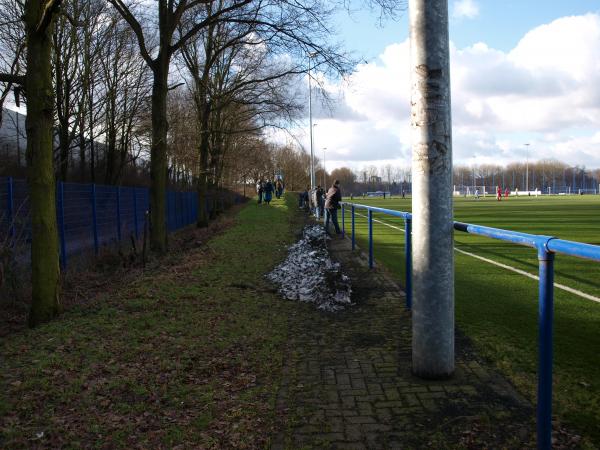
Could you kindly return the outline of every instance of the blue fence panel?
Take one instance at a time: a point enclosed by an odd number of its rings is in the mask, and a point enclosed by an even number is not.
[[[94,241],[92,213],[92,205],[90,193],[90,185],[86,184],[72,183],[63,183],[63,195],[64,235],[67,260],[69,256],[76,255],[95,247],[94,246]]]
[[[57,219],[62,268],[67,268],[69,257],[93,250],[96,254],[104,246],[114,245],[132,237],[139,239],[143,236],[150,204],[149,188],[135,187],[122,187],[88,184],[56,182],[56,197]],[[10,234],[14,235],[18,240],[26,244],[30,243],[31,230],[29,212],[29,195],[26,181],[7,177],[0,177],[0,242]],[[174,231],[195,223],[199,206],[197,192],[166,191],[167,206],[165,219],[169,231]],[[213,203],[211,198],[207,198],[204,206],[210,214]],[[237,202],[242,197],[238,194],[227,192],[228,198],[232,198]]]
[[[136,203],[134,212],[135,216],[134,220],[135,220],[134,224],[138,238],[142,238],[144,231],[145,224],[146,220],[146,213],[149,209],[149,190],[144,188],[135,188],[135,193]]]
[[[135,226],[134,222],[135,218],[134,210],[135,202],[135,193],[134,188],[126,187],[119,187],[119,206],[120,230],[121,240],[128,241],[133,234],[135,239]]]
[[[113,245],[118,242],[117,205],[117,194],[115,186],[107,186],[95,185],[96,199],[96,222],[98,237],[98,241],[99,247]]]
[[[9,184],[12,184],[12,179],[8,177],[0,177],[0,240],[3,240],[8,232],[10,221],[10,217],[13,214],[9,212],[9,199],[10,197],[8,192],[9,188]]]
[[[14,236],[21,243],[29,243],[31,238],[30,209],[29,196],[29,192],[27,184],[25,180],[13,179],[12,185],[13,197],[13,214]]]

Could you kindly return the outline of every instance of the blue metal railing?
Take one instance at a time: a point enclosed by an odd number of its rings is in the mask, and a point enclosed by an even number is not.
[[[373,213],[377,212],[404,219],[405,231],[405,264],[406,296],[406,306],[409,310],[412,305],[412,259],[411,252],[412,246],[411,242],[412,216],[410,213],[346,202],[341,202],[342,212],[342,232],[345,236],[345,211],[347,206],[351,206],[351,232],[352,250],[356,248],[355,229],[355,217],[357,209],[364,209],[368,211],[369,242],[368,246],[369,256],[369,267],[373,269],[374,261],[373,236]]]
[[[465,223],[455,221],[453,226],[455,230],[509,242],[537,249],[539,265],[538,309],[539,325],[538,399],[537,408],[537,437],[538,449],[551,449],[552,419],[552,382],[554,286],[554,257],[556,253],[582,258],[600,261],[600,246],[559,239],[550,236],[536,235]],[[355,216],[357,208],[367,210],[368,230],[369,267],[373,268],[373,213],[376,212],[404,219],[405,229],[406,307],[410,308],[412,304],[412,262],[411,227],[412,217],[410,213],[358,204],[342,202],[342,217],[344,217],[346,207],[351,206],[352,239],[352,249],[355,249]]]

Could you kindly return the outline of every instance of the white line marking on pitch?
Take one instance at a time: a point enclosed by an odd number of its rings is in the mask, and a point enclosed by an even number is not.
[[[502,263],[471,253],[454,247],[454,250],[465,255],[475,258],[488,263],[536,280],[540,281],[538,276]],[[554,283],[554,287],[589,300],[600,303],[600,298],[559,283]],[[394,229],[399,230],[404,232],[404,229],[387,223],[381,220],[373,219],[374,222],[377,222]],[[369,217],[355,212],[355,214],[365,218]]]
[[[459,249],[455,247],[454,250],[460,253],[476,258],[480,260],[514,272],[530,278],[535,280],[539,280],[538,276],[516,268],[495,261],[463,250]],[[592,301],[600,303],[600,298],[591,295],[583,292],[558,283],[554,283],[554,287],[579,296]]]
[[[377,222],[394,229],[399,230],[403,232],[405,231],[405,229],[392,225],[377,219],[373,219],[374,222]],[[368,216],[355,212],[355,214],[365,218],[368,218]]]

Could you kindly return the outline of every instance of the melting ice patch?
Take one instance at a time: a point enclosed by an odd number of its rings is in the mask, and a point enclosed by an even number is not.
[[[285,299],[314,303],[318,309],[328,311],[337,311],[351,305],[351,285],[349,277],[342,273],[340,264],[331,260],[326,245],[326,235],[323,227],[319,225],[306,226],[303,231],[303,237],[296,243],[289,247],[289,253],[286,259],[267,275],[268,279],[279,286],[279,291]]]

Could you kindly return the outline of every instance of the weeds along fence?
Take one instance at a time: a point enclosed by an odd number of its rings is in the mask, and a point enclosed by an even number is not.
[[[486,237],[532,248],[536,251],[539,263],[538,305],[539,327],[537,419],[537,433],[538,449],[551,449],[552,421],[552,376],[553,352],[554,281],[554,260],[556,253],[600,262],[600,246],[559,239],[550,236],[530,234],[464,223],[454,221],[453,228],[457,231]],[[404,230],[397,227],[399,231],[404,231],[405,247],[406,306],[409,310],[412,305],[412,247],[411,243],[412,225],[412,217],[411,213],[353,203],[343,202],[341,214],[342,222],[342,232],[346,235],[346,214],[350,212],[352,250],[356,245],[356,222],[357,210],[367,210],[369,267],[373,269],[374,263],[373,226],[374,212],[404,219]]]
[[[61,265],[65,270],[71,257],[92,251],[98,256],[101,249],[118,246],[121,242],[141,239],[148,222],[148,213],[150,206],[149,189],[144,187],[129,187],[57,182],[56,203]],[[29,245],[31,237],[28,188],[25,180],[8,177],[0,177],[0,246],[3,242],[22,249]],[[166,195],[166,220],[168,232],[172,232],[195,223],[199,206],[196,192],[170,191]],[[208,198],[203,206],[209,215],[214,207],[220,210],[243,201],[243,196],[235,192],[224,190]]]

